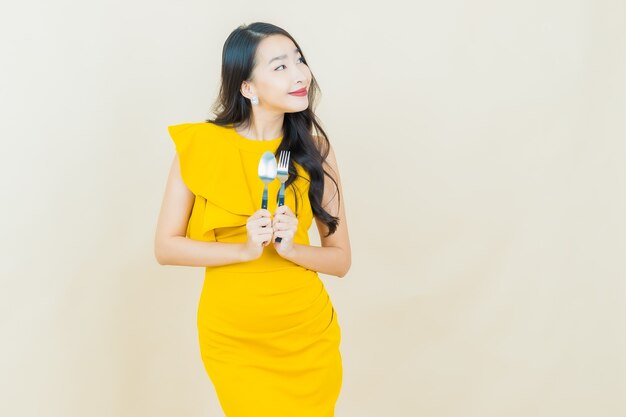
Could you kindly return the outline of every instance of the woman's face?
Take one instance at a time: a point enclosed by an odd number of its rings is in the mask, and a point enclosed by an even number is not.
[[[259,97],[259,104],[252,107],[279,113],[291,113],[305,110],[309,106],[308,94],[300,95],[294,95],[289,93],[305,88],[308,92],[311,81],[311,72],[291,39],[282,35],[272,35],[265,38],[259,43],[256,54],[256,61],[250,81],[242,83],[242,93],[245,97],[250,98],[255,95]]]

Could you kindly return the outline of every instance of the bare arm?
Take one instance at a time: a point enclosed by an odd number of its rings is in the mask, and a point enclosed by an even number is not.
[[[342,190],[338,166],[334,152],[331,145],[326,161],[328,170],[337,182],[337,186],[329,177],[325,176],[324,192],[322,205],[331,215],[339,217],[339,222],[335,233],[327,237],[328,227],[322,222],[316,218],[316,224],[320,235],[321,247],[294,243],[292,252],[283,257],[306,268],[322,273],[339,277],[344,277],[350,269],[351,263],[351,250],[345,211],[345,198]],[[341,196],[341,205],[337,194],[337,188]]]
[[[193,205],[195,197],[183,181],[181,176],[178,155],[176,154],[172,163],[158,220],[155,237],[154,253],[159,264],[164,265],[195,266],[216,266],[241,262],[249,260],[245,248],[245,244],[220,242],[205,242],[193,240],[186,237],[187,226]]]

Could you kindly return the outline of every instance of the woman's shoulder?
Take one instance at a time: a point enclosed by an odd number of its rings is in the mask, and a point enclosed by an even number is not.
[[[228,128],[204,121],[202,122],[189,122],[176,124],[168,126],[167,128],[171,138],[180,152],[184,151],[190,148],[204,147],[208,146],[217,147],[224,144],[224,134]]]
[[[188,122],[168,126],[168,130],[178,155],[181,175],[188,188],[195,194],[203,196],[207,200],[217,201],[220,197],[214,196],[218,193],[217,183],[223,180],[223,172],[239,163],[241,159],[233,147],[228,144],[227,138],[221,130],[226,128],[206,122]]]
[[[313,142],[317,149],[320,154],[324,159],[326,161],[329,157],[334,158],[334,151],[332,146],[330,142],[327,137],[319,135],[312,135]]]
[[[228,129],[228,127],[221,126],[211,122],[203,121],[201,122],[188,122],[176,124],[168,126],[168,131],[171,133],[179,133],[184,132],[198,134],[209,134],[213,132],[221,133]]]

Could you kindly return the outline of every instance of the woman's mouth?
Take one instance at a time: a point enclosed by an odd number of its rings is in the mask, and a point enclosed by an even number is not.
[[[289,93],[290,95],[302,97],[307,95],[307,90],[306,88],[302,88],[302,89],[297,90]]]

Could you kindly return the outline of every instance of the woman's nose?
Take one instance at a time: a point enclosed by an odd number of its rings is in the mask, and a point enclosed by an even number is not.
[[[308,77],[308,72],[304,69],[300,67],[295,66],[295,76],[296,82],[306,83],[306,81]]]

